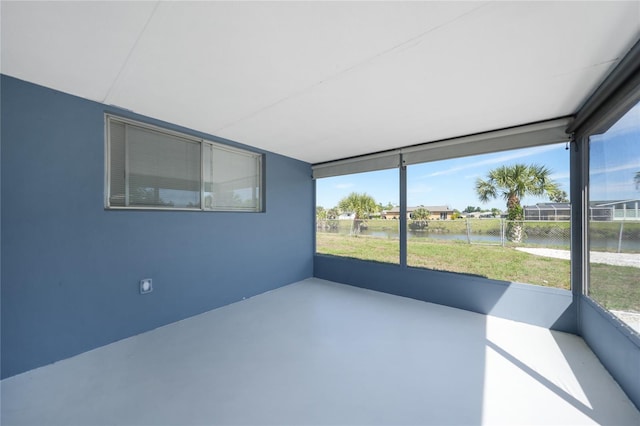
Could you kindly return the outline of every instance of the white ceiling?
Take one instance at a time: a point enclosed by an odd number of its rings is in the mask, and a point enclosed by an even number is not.
[[[17,2],[1,1],[1,70],[4,74],[271,151],[314,163],[571,115],[640,37],[640,2],[478,2]]]

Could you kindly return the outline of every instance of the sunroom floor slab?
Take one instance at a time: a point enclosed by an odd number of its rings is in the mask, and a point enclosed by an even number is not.
[[[580,337],[516,322],[316,279],[309,279],[172,324],[1,381],[1,420],[3,425],[177,425],[234,424],[271,425],[441,425],[514,424],[561,425],[583,424],[640,425],[640,413]]]

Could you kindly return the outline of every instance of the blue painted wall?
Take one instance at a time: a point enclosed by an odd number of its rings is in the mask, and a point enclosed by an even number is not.
[[[323,255],[316,255],[314,262],[314,273],[316,277],[374,290],[495,316],[577,334],[577,316],[572,293],[565,290],[491,280],[475,276],[437,271]]]
[[[266,152],[266,213],[175,212],[167,211],[109,211],[104,209],[104,113],[110,112],[218,141],[215,137],[187,130],[8,77],[1,76],[2,193],[1,216],[1,337],[2,377],[7,377],[160,326],[312,276],[313,268],[313,186],[309,164]],[[153,278],[154,292],[145,296],[138,294],[138,280]]]
[[[580,300],[580,314],[581,334],[586,342],[633,402],[640,410],[640,339],[618,321],[611,313],[607,312],[586,296],[582,296]]]

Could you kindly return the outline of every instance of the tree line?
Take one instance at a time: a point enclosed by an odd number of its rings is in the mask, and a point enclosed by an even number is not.
[[[336,207],[326,209],[321,206],[316,206],[316,215],[319,220],[333,219],[337,219],[341,213],[354,213],[354,219],[368,219],[371,215],[379,213],[386,210],[390,210],[395,206],[390,202],[385,205],[381,203],[376,203],[375,199],[370,195],[366,193],[361,193],[353,192],[341,199]]]

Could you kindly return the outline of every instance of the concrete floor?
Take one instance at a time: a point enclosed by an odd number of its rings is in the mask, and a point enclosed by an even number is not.
[[[640,425],[640,414],[580,337],[528,325],[315,279],[310,279],[70,358],[60,362],[1,381],[1,425],[185,425],[204,424],[301,425],[309,424],[344,425],[378,425],[579,424]]]

